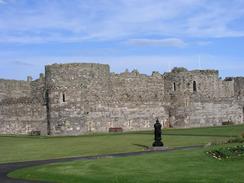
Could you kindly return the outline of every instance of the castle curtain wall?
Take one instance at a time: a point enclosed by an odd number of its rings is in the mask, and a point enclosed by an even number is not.
[[[0,134],[27,134],[33,131],[41,131],[42,134],[59,135],[78,135],[93,132],[108,132],[110,128],[120,127],[125,131],[135,131],[152,129],[157,116],[164,127],[184,127],[182,128],[222,125],[223,122],[232,122],[235,124],[243,123],[244,100],[243,93],[243,77],[220,79],[217,70],[197,70],[189,71],[184,68],[175,68],[170,72],[162,74],[154,71],[151,76],[141,74],[135,70],[131,72],[127,71],[120,74],[110,73],[109,66],[105,64],[77,63],[70,64],[55,64],[46,66],[45,71],[45,75],[41,74],[37,80],[20,81],[12,80],[0,80]]]
[[[179,107],[175,110],[174,121],[172,125],[175,127],[181,128],[198,127],[217,126],[221,126],[224,122],[235,124],[242,124],[243,122],[243,111],[242,106],[235,102],[228,100],[227,101],[223,101],[203,102],[193,102],[187,107]]]
[[[31,87],[30,82],[26,81],[10,80],[0,79],[0,101],[6,98],[12,98],[25,97],[30,96],[31,92]]]
[[[46,109],[47,108],[43,105],[39,103],[35,103],[31,100],[33,99],[25,98],[20,98],[18,99],[7,99],[0,102],[0,134],[29,134],[33,131],[40,131],[42,135],[46,135],[47,133]]]
[[[110,112],[108,121],[110,121],[109,127],[121,127],[125,130],[141,130],[152,129],[154,124],[157,117],[160,119],[161,123],[166,123],[168,120],[168,112],[166,107],[165,109],[164,86],[164,80],[161,74],[155,72],[150,76],[144,75],[135,70],[131,72],[126,72],[119,74],[111,74],[111,78],[113,94],[112,101],[110,104],[109,110]]]

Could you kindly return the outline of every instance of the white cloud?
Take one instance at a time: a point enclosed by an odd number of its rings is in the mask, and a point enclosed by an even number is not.
[[[186,46],[186,44],[183,40],[176,38],[168,38],[164,39],[131,39],[128,41],[130,44],[146,46],[154,45],[155,46],[165,46],[178,47],[182,47]]]
[[[192,35],[204,37],[239,37],[244,36],[244,30],[240,30],[238,31],[230,27],[230,24],[234,22],[235,20],[240,18],[244,16],[244,1],[236,0],[234,2],[222,1],[217,2],[209,3],[209,5],[206,4],[203,8],[204,9],[195,15],[197,16],[192,16],[187,19],[186,29],[186,33],[190,35]]]
[[[26,1],[17,1],[15,0],[0,9],[0,40],[8,42],[39,43],[52,41],[63,42],[75,42],[89,39],[100,40],[123,39],[129,39],[135,37],[149,37],[146,35],[156,35],[160,37],[177,37],[181,38],[188,37],[223,37],[244,36],[244,30],[235,30],[229,25],[237,19],[244,17],[244,1],[238,0],[229,1],[227,0],[220,1],[204,0],[118,0],[111,1],[103,0],[79,1],[81,0],[53,0],[51,1],[47,0],[37,1],[31,5]],[[0,3],[4,3],[4,0],[0,0]],[[153,44],[158,44],[156,40]],[[173,44],[182,44],[179,42]],[[176,42],[172,40],[168,42]]]
[[[8,36],[0,36],[0,43],[11,43],[30,44],[35,44],[52,42],[65,43],[74,43],[81,42],[85,40],[89,39],[89,37],[87,37],[76,35],[63,36],[59,34],[55,34],[39,35],[30,36],[23,33],[23,34],[16,36],[14,35],[13,37],[12,35]]]

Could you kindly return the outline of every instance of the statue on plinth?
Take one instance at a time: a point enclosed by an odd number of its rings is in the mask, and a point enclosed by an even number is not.
[[[161,128],[162,126],[159,122],[158,118],[157,117],[156,122],[154,125],[154,140],[155,140],[153,144],[153,147],[163,146],[164,145],[162,141],[161,140],[162,131]]]

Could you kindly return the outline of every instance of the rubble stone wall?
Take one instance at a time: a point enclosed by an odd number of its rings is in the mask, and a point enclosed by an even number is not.
[[[158,73],[155,73],[151,75],[153,76],[149,76],[142,74],[141,74],[137,71],[134,71],[130,72],[126,72],[119,74],[115,74],[111,75],[112,88],[113,92],[113,98],[118,101],[129,102],[140,102],[159,101],[163,102],[164,98],[164,80],[163,76]]]
[[[26,81],[10,80],[0,79],[0,101],[6,98],[16,98],[21,97],[30,96],[31,92],[31,87],[30,82]]]
[[[173,125],[175,127],[181,127],[185,128],[192,127],[196,127],[217,126],[221,126],[223,122],[229,122],[235,124],[240,124],[244,122],[243,119],[243,107],[236,102],[231,101],[229,100],[225,100],[227,101],[201,102],[194,102],[188,107],[179,107],[176,111],[175,119]]]
[[[37,102],[37,103],[34,102],[32,98],[28,98],[24,97],[23,98],[13,99],[7,99],[0,102],[0,134],[30,134],[32,130],[33,131],[40,131],[42,135],[46,135],[47,133],[46,111],[46,107]]]
[[[85,133],[88,131],[88,124],[87,117],[92,108],[99,102],[104,103],[108,101],[109,96],[111,99],[111,87],[109,67],[108,65],[98,64],[53,64],[55,65],[46,66],[46,87],[48,95],[48,112],[50,128],[50,133],[54,135],[62,134],[65,135],[69,135]]]
[[[109,105],[105,106],[101,105],[96,105],[92,110],[87,116],[86,118],[89,132],[95,132],[97,131],[108,132],[109,128],[117,128],[117,127],[121,128],[125,131],[138,131],[143,130],[152,129],[154,124],[157,117],[159,118],[162,124],[166,123],[168,119],[168,115],[167,111],[161,103],[135,103],[129,102],[131,103],[127,103],[115,105]]]
[[[170,72],[162,74],[158,72],[154,72],[150,75],[140,74],[136,69],[131,72],[127,71],[120,74],[110,73],[109,66],[105,64],[83,63],[72,63],[70,64],[53,64],[45,67],[45,75],[41,73],[39,79],[32,81],[30,77],[28,81],[0,80],[0,134],[27,134],[33,131],[41,131],[42,134],[57,135],[78,135],[93,132],[108,132],[110,128],[121,128],[125,131],[134,131],[152,129],[157,117],[164,127],[184,127],[182,128],[220,125],[224,122],[230,121],[236,124],[243,123],[244,101],[244,77],[236,77],[221,79],[217,70],[197,70],[189,71],[184,68],[175,68]]]

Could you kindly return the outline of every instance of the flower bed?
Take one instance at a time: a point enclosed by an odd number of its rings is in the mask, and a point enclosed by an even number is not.
[[[206,152],[208,155],[216,159],[220,160],[225,159],[229,159],[239,157],[244,155],[244,145],[236,145],[238,146],[228,147],[222,147],[211,150]]]

